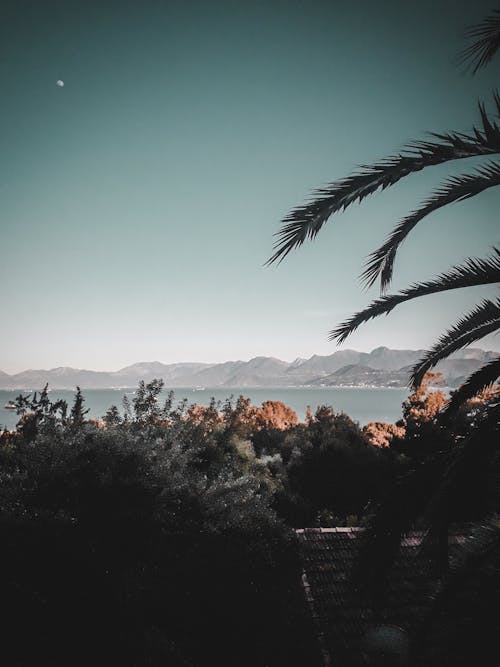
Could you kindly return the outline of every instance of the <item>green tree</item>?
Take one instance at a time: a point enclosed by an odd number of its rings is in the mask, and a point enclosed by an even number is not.
[[[112,405],[108,410],[104,416],[103,421],[107,428],[112,428],[117,426],[122,423],[122,418],[116,405]]]
[[[141,379],[132,402],[135,418],[137,422],[142,423],[146,422],[153,423],[159,419],[161,415],[161,408],[159,404],[159,398],[165,382],[161,379],[154,379],[147,384]]]
[[[67,410],[67,402],[62,399],[52,402],[49,397],[49,393],[48,384],[46,384],[39,396],[37,392],[25,395],[21,394],[17,397],[15,402],[16,412],[20,417],[17,428],[27,442],[35,439],[38,433],[41,428],[53,430],[59,425],[64,424],[66,420]]]
[[[84,424],[85,415],[89,413],[89,409],[84,410],[83,406],[85,401],[84,397],[79,386],[76,386],[77,391],[75,395],[73,405],[70,414],[70,421],[74,428],[79,428]]]
[[[331,406],[319,406],[307,424],[292,427],[283,439],[279,450],[284,466],[285,475],[281,474],[282,488],[277,498],[281,514],[296,527],[310,526],[327,518],[330,525],[335,518],[336,525],[343,525],[350,515],[362,516],[368,502],[378,500],[390,474],[390,453],[370,445],[358,424],[354,422],[344,413],[336,413]],[[277,463],[272,459],[272,466]]]
[[[156,393],[161,384],[154,382],[140,388],[137,396],[138,419],[118,420],[117,410],[109,410],[106,426],[86,420],[76,429],[72,419],[40,420],[34,439],[28,442],[21,431],[0,440],[0,534],[2,541],[0,580],[3,604],[10,610],[3,626],[3,652],[9,664],[30,667],[70,664],[79,667],[167,665],[177,667],[211,664],[222,666],[313,665],[304,633],[305,612],[293,534],[274,513],[271,487],[242,460],[235,448],[218,449],[217,430],[192,424],[184,404],[157,420]],[[211,425],[218,411],[215,401],[204,413]],[[75,416],[82,416],[83,398],[80,394]],[[42,404],[50,414],[50,399],[43,393]]]

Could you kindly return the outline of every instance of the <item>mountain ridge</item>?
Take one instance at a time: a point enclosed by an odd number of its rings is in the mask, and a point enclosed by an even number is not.
[[[234,360],[218,363],[194,362],[176,362],[168,365],[158,361],[140,362],[126,366],[116,371],[96,371],[62,366],[46,370],[40,369],[31,369],[10,375],[0,370],[0,389],[41,389],[47,382],[52,389],[74,389],[77,385],[84,389],[102,389],[135,387],[140,380],[150,381],[154,378],[162,378],[167,387],[191,387],[196,386],[223,387],[294,386],[378,386],[382,387],[407,386],[409,369],[424,355],[424,350],[395,350],[385,347],[378,347],[369,352],[359,352],[355,350],[340,350],[328,355],[313,355],[308,359],[296,358],[292,363],[272,357],[258,356],[246,361]],[[442,371],[446,383],[450,386],[457,386],[472,372],[488,361],[498,356],[497,352],[483,350],[479,348],[469,348],[455,353],[440,363],[435,370]]]

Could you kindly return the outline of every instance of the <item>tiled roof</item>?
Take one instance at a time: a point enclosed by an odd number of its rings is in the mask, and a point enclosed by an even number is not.
[[[406,630],[411,636],[411,630],[428,607],[431,594],[434,590],[439,577],[431,560],[419,549],[422,539],[422,533],[412,532],[402,540],[400,550],[387,581],[382,602],[375,610],[369,606],[367,600],[362,598],[351,583],[350,575],[360,544],[361,528],[317,528],[297,530],[303,566],[303,581],[305,593],[314,618],[325,665],[352,667],[366,665],[362,647],[368,634],[378,625],[400,628],[401,636]],[[460,543],[465,539],[460,534],[449,537],[449,543]]]

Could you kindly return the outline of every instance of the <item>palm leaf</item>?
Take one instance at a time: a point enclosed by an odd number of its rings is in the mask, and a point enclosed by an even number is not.
[[[490,475],[493,469],[492,465],[496,454],[500,423],[500,405],[492,401],[484,410],[468,437],[460,444],[455,441],[452,451],[452,459],[443,474],[440,483],[428,502],[425,511],[424,518],[430,527],[423,541],[423,548],[437,536],[441,530],[446,529],[454,517],[450,513],[463,499],[464,489],[481,474],[481,470],[488,470]],[[481,505],[485,501],[474,497],[470,502],[474,503],[479,501]],[[496,496],[493,500],[493,505],[497,505],[498,499]]]
[[[335,213],[344,210],[352,204],[363,199],[379,190],[383,190],[393,185],[406,176],[430,166],[438,165],[453,160],[478,156],[492,155],[500,152],[500,129],[495,121],[490,120],[483,105],[480,104],[481,128],[473,127],[472,132],[467,134],[457,132],[445,133],[431,133],[432,141],[413,141],[400,153],[389,157],[373,165],[362,165],[360,171],[340,180],[314,191],[310,202],[293,210],[283,220],[281,229],[276,234],[278,240],[274,246],[275,251],[266,264],[271,264],[277,261],[281,261],[294,249],[300,246],[308,239],[314,239],[328,219]],[[500,99],[496,93],[494,97],[497,110],[500,114]]]
[[[372,285],[381,276],[381,290],[385,291],[392,278],[395,258],[398,248],[414,227],[425,217],[448,204],[465,200],[478,194],[491,187],[500,185],[500,163],[490,163],[478,169],[475,173],[462,175],[450,178],[425,201],[422,206],[412,212],[399,223],[389,236],[382,246],[370,254],[366,267],[361,276],[367,287]]]
[[[353,584],[372,591],[383,585],[386,577],[400,547],[402,537],[409,533],[415,525],[429,496],[434,494],[440,483],[447,466],[448,453],[438,449],[434,455],[428,458],[425,465],[416,465],[404,474],[396,478],[391,488],[387,490],[386,495],[369,520],[366,529],[361,537],[359,555],[351,573]]]
[[[477,258],[467,258],[463,264],[451,268],[448,272],[441,274],[435,279],[421,283],[416,283],[396,294],[382,296],[370,304],[367,308],[353,316],[330,332],[329,340],[337,339],[339,344],[343,342],[363,323],[391,311],[397,306],[402,303],[415,298],[444,291],[465,287],[495,283],[500,281],[500,250],[494,247],[493,256],[485,259]]]
[[[411,382],[413,387],[418,387],[421,383],[426,372],[435,367],[438,362],[454,352],[467,346],[500,328],[500,298],[495,302],[486,299],[472,311],[459,320],[457,324],[438,340],[434,347],[425,354],[413,368],[411,374]]]
[[[487,65],[492,59],[500,46],[500,10],[496,9],[480,23],[468,29],[465,36],[474,41],[467,48],[463,50],[459,57],[459,62],[472,68],[474,75],[480,69]]]
[[[493,385],[500,375],[500,357],[499,357],[486,364],[469,376],[466,382],[454,392],[443,413],[445,416],[449,416],[467,400],[472,398],[492,385]]]
[[[450,511],[463,493],[463,482],[470,478],[471,471],[486,465],[496,450],[495,446],[497,441],[499,408],[495,405],[487,410],[478,426],[459,449],[445,440],[436,440],[437,433],[433,435],[436,451],[423,462],[414,462],[414,466],[403,476],[397,478],[378,507],[361,538],[361,549],[353,573],[353,583],[373,590],[383,585],[400,545],[401,538],[415,527],[416,521],[423,516],[425,521],[420,527],[422,532],[420,549],[427,552],[434,547],[439,536],[448,533],[448,526],[453,517]]]
[[[433,596],[433,603],[429,611],[425,616],[415,640],[417,664],[433,665],[452,664],[456,665],[489,664],[497,646],[497,616],[494,610],[498,600],[500,545],[500,517],[496,514],[491,514],[476,525],[452,561],[450,572]]]

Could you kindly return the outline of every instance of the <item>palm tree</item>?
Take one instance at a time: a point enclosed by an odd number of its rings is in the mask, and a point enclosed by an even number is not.
[[[470,158],[497,156],[475,170],[447,179],[418,207],[401,220],[381,246],[369,255],[361,279],[368,288],[380,280],[381,297],[332,330],[329,337],[341,343],[364,322],[389,312],[403,302],[430,294],[472,286],[500,282],[500,249],[494,248],[491,256],[486,258],[469,258],[433,279],[417,283],[395,294],[385,294],[392,281],[395,261],[400,246],[418,223],[433,212],[449,204],[465,200],[500,184],[500,127],[487,112],[483,104],[479,102],[480,124],[468,132],[431,133],[430,140],[411,141],[401,153],[389,157],[373,165],[363,166],[360,171],[315,191],[311,201],[292,210],[284,219],[269,264],[282,261],[291,251],[317,236],[324,224],[336,213],[378,191],[390,187],[408,175],[439,164]],[[410,381],[414,388],[419,386],[426,372],[452,353],[499,329],[500,323],[500,300],[485,299],[444,333],[412,369]],[[488,63],[500,46],[500,10],[496,10],[481,23],[467,32],[474,41],[461,55],[461,62],[471,65],[474,72]],[[500,374],[500,358],[490,362],[474,373],[454,395],[447,408],[449,413],[469,398],[494,383]],[[500,95],[494,94],[495,115],[500,116]]]
[[[500,426],[500,402],[486,404],[465,437],[454,432],[454,428],[443,419],[437,420],[432,454],[412,463],[404,476],[396,478],[386,498],[370,517],[353,582],[376,595],[382,594],[384,581],[400,545],[401,536],[419,521],[424,534],[423,547],[433,554],[442,573],[447,570],[448,526],[460,512],[466,502],[476,529],[458,556],[449,575],[444,577],[430,614],[423,619],[419,637],[423,655],[417,657],[421,665],[451,664],[465,665],[486,655],[483,647],[491,648],[494,638],[491,608],[497,606],[500,576],[500,457],[498,453],[498,438]],[[342,342],[362,324],[371,319],[390,312],[401,303],[426,295],[476,285],[488,285],[500,282],[500,248],[495,248],[486,258],[469,258],[432,279],[414,284],[396,294],[387,294],[393,275],[395,261],[401,244],[421,220],[446,205],[465,200],[500,184],[500,128],[483,104],[479,104],[480,124],[468,132],[433,133],[428,141],[411,141],[403,151],[316,191],[311,202],[296,208],[284,219],[273,254],[268,263],[281,262],[291,251],[317,236],[324,224],[336,213],[380,190],[386,189],[412,173],[454,160],[482,157],[487,159],[480,168],[448,179],[398,224],[382,245],[369,256],[361,278],[368,287],[380,280],[381,296],[366,308],[332,330],[329,338]],[[426,373],[448,355],[500,329],[500,301],[485,298],[443,333],[411,371],[411,383],[415,389],[422,384]],[[467,32],[472,42],[461,54],[460,61],[475,72],[489,62],[500,47],[500,8]],[[449,415],[493,383],[500,374],[500,362],[498,358],[479,368],[452,396],[445,411]],[[478,580],[489,592],[486,604],[479,592]],[[500,95],[494,94],[495,115],[500,116]],[[459,633],[451,631],[450,617],[460,629]],[[428,654],[438,648],[438,657]]]

